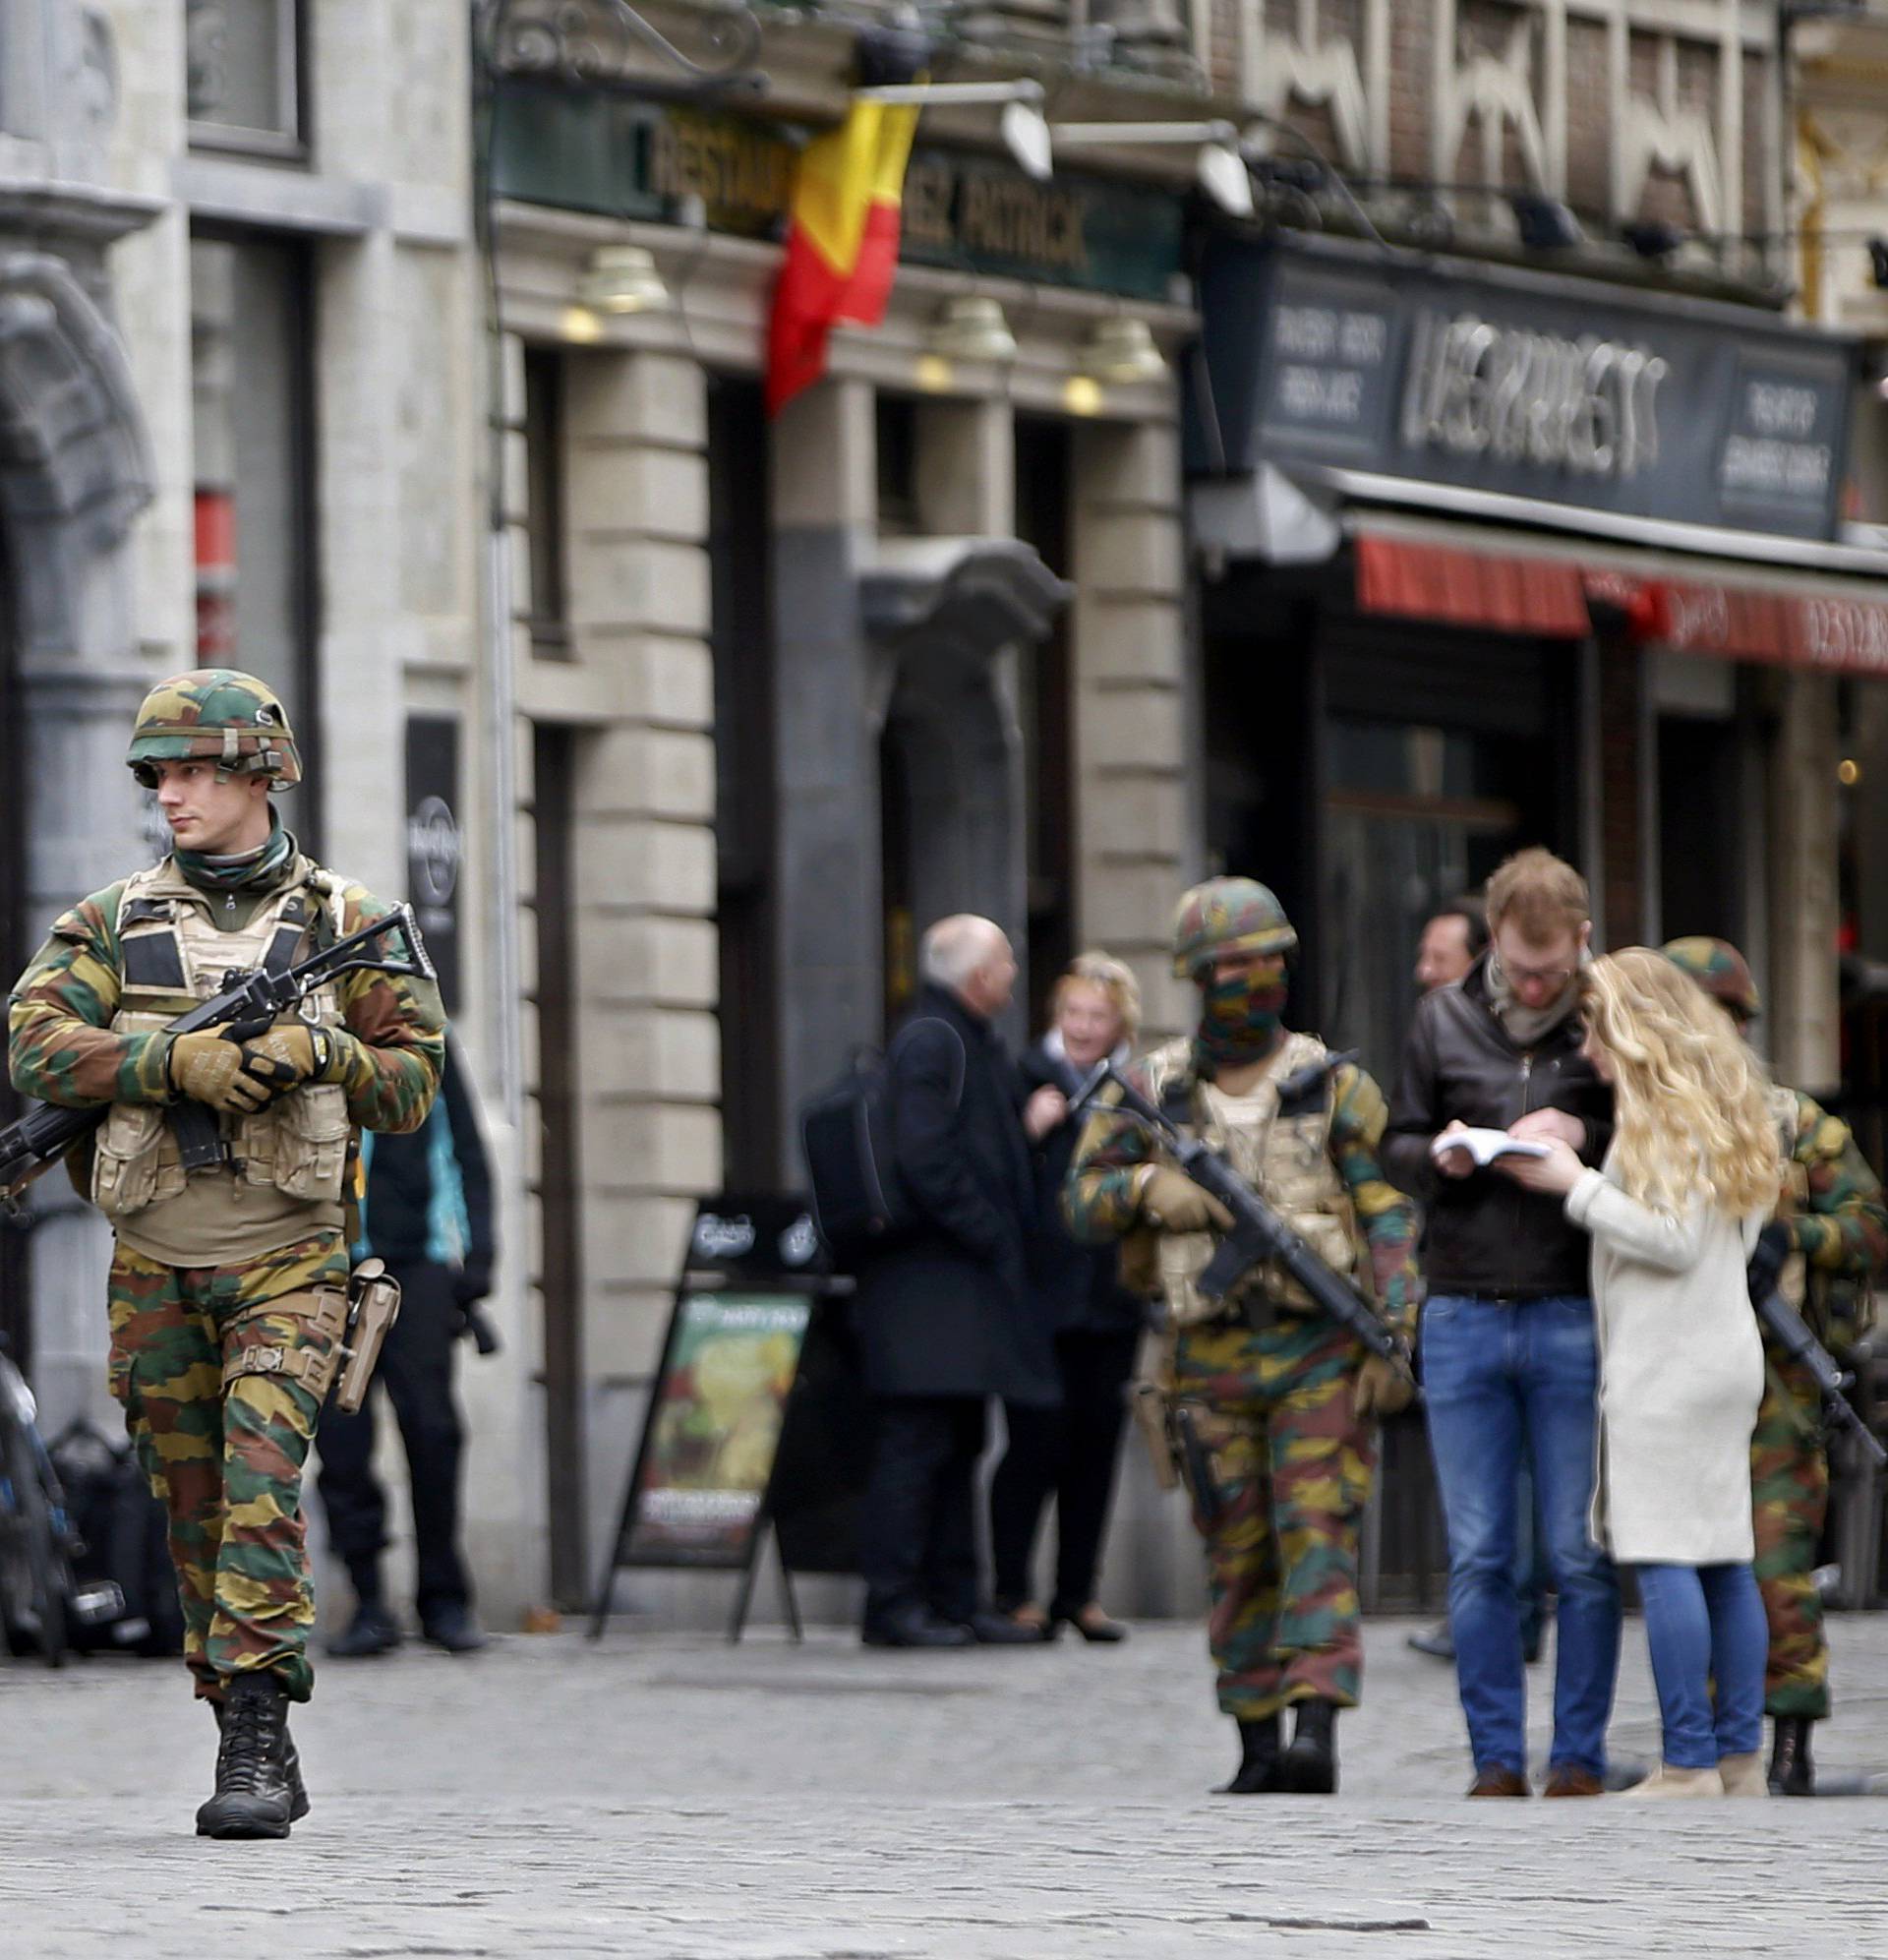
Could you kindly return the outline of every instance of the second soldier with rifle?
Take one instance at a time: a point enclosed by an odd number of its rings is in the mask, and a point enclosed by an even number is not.
[[[306,1639],[315,1614],[304,1540],[303,1469],[320,1409],[349,1337],[347,1191],[360,1130],[411,1131],[424,1120],[440,1081],[443,1021],[437,990],[410,926],[325,972],[324,981],[266,1025],[177,1032],[245,970],[283,976],[386,919],[391,909],[306,857],[272,811],[271,793],[300,781],[299,750],[281,703],[264,682],[231,670],[200,670],[162,683],[142,705],[127,760],[170,826],[174,850],[160,862],[87,898],[60,919],[12,993],[9,1024],[9,1073],[21,1093],[66,1109],[107,1111],[73,1159],[74,1174],[112,1224],[116,1242],[107,1284],[111,1385],[153,1489],[163,1502],[186,1630],[185,1660],[221,1732],[214,1792],[197,1813],[201,1835],[279,1839],[308,1808],[286,1713],[312,1691]]]
[[[1214,1258],[1224,1239],[1248,1237],[1249,1224],[1186,1173],[1158,1132],[1102,1092],[1078,1148],[1064,1201],[1073,1229],[1088,1241],[1139,1240],[1156,1268],[1167,1319],[1164,1382],[1197,1524],[1206,1543],[1219,1706],[1237,1722],[1242,1752],[1229,1794],[1328,1793],[1336,1788],[1335,1716],[1359,1699],[1362,1655],[1357,1565],[1359,1524],[1375,1471],[1374,1422],[1408,1405],[1415,1389],[1404,1355],[1419,1299],[1414,1207],[1385,1181],[1378,1159],[1386,1103],[1372,1078],[1311,1036],[1283,1028],[1294,931],[1272,893],[1248,878],[1214,878],[1185,894],[1176,922],[1174,971],[1201,990],[1196,1030],[1152,1051],[1129,1071],[1129,1084],[1187,1139],[1203,1142],[1248,1188],[1328,1271],[1309,1288],[1277,1257],[1260,1259],[1235,1279]],[[1376,1320],[1339,1317],[1337,1292],[1360,1301]]]

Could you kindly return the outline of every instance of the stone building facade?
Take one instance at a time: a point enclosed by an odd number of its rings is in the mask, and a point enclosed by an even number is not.
[[[1778,9],[1744,0],[1006,0],[965,16],[931,64],[937,79],[1042,82],[1055,124],[1196,123],[1251,159],[1258,221],[1232,222],[1197,190],[1198,142],[1067,144],[1040,184],[1008,157],[990,106],[927,110],[907,186],[904,257],[884,326],[834,333],[828,378],[767,422],[760,356],[796,146],[845,113],[862,12],[756,15],[752,88],[712,89],[623,27],[617,3],[217,2],[0,0],[0,494],[9,608],[0,782],[33,791],[0,885],[8,956],[144,847],[147,821],[120,763],[123,722],[149,679],[206,657],[259,667],[289,693],[315,763],[290,819],[350,873],[419,901],[453,971],[456,1015],[504,1192],[499,1358],[468,1367],[468,1545],[492,1619],[590,1593],[649,1393],[693,1206],[706,1193],[794,1187],[797,1103],[901,1010],[927,919],[964,906],[1001,919],[1026,959],[1018,1037],[1070,953],[1101,944],[1135,964],[1156,1035],[1187,1016],[1165,955],[1176,890],[1217,866],[1268,877],[1306,929],[1301,1008],[1388,1073],[1420,910],[1525,837],[1556,843],[1590,871],[1610,941],[1720,928],[1749,943],[1784,1073],[1814,1087],[1838,1077],[1842,1006],[1827,950],[1852,890],[1876,890],[1850,841],[1888,773],[1867,668],[1879,407],[1864,393],[1852,440],[1778,447],[1784,468],[1855,462],[1864,505],[1704,506],[1572,466],[1488,477],[1441,439],[1399,455],[1398,416],[1338,451],[1268,393],[1280,333],[1299,336],[1298,407],[1372,403],[1371,348],[1417,361],[1416,293],[1556,362],[1582,332],[1615,363],[1665,361],[1670,441],[1721,410],[1700,346],[1811,376],[1802,413],[1825,417],[1848,357],[1778,324],[1805,207],[1786,202],[1795,129]],[[98,1230],[47,1181],[30,1234],[0,1234],[10,1302],[54,1417],[99,1401]],[[1130,1462],[1110,1564],[1109,1603],[1139,1611],[1192,1601],[1198,1563],[1180,1517]],[[1872,221],[1866,59],[1844,41],[1823,118],[1826,234]],[[1879,330],[1865,257],[1833,255],[1807,309],[1825,325]],[[724,60],[739,19],[656,0],[643,13],[688,63]],[[640,1576],[621,1596],[657,1616],[719,1615],[722,1589]],[[1405,1591],[1422,1520],[1390,1514],[1373,1530]]]

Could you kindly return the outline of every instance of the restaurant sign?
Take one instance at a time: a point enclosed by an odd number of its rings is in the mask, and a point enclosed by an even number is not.
[[[803,129],[513,78],[502,82],[494,141],[494,185],[502,197],[652,222],[699,221],[714,231],[770,239],[782,236]],[[1177,199],[1148,186],[1059,170],[1049,183],[1037,183],[999,158],[920,146],[914,151],[904,187],[900,258],[914,263],[1165,302],[1181,269],[1182,212]]]
[[[1202,468],[1320,465],[1627,515],[1809,538],[1835,535],[1855,361],[1852,345],[1733,307],[1652,298],[1583,282],[1411,258],[1395,263],[1332,245],[1261,245],[1220,239],[1210,248],[1201,289],[1210,396],[1195,419],[1192,460]]]

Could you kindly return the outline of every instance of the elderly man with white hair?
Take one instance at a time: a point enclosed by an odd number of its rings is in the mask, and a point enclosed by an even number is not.
[[[979,1590],[974,1538],[974,1471],[983,1444],[987,1398],[1051,1405],[1059,1395],[1049,1354],[1032,1354],[1025,1304],[1035,1209],[1032,1160],[1018,1105],[1019,1078],[993,1024],[1009,1003],[1018,969],[1007,937],[989,919],[958,914],[930,925],[919,947],[920,996],[887,1051],[887,1078],[897,1177],[917,1222],[858,1264],[856,1304],[866,1381],[876,1413],[873,1465],[864,1503],[860,1559],[868,1585],[861,1636],[873,1645],[926,1647],[1032,1641],[1037,1633],[985,1607]]]

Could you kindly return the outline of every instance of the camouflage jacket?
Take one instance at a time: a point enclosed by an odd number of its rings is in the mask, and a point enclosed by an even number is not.
[[[9,1001],[9,1076],[16,1091],[61,1106],[167,1102],[175,1099],[167,1071],[172,1037],[162,1033],[113,1033],[109,1025],[119,1004],[121,964],[116,927],[122,881],[87,898],[59,919],[12,991]],[[344,1089],[350,1120],[359,1128],[399,1133],[414,1131],[425,1121],[439,1085],[442,1063],[444,1018],[436,985],[406,977],[357,971],[337,982],[343,1011]],[[340,886],[341,932],[350,933],[391,910],[356,884]]]
[[[1807,1293],[1812,1322],[1825,1336],[1838,1331],[1834,1324],[1855,1319],[1858,1295],[1888,1262],[1888,1211],[1880,1182],[1862,1156],[1848,1125],[1822,1108],[1810,1096],[1796,1090],[1796,1131],[1790,1154],[1793,1183],[1804,1196],[1787,1221],[1792,1248],[1802,1255],[1807,1272]]]
[[[1387,1324],[1412,1340],[1423,1288],[1415,1258],[1418,1236],[1415,1203],[1386,1180],[1378,1154],[1387,1117],[1386,1099],[1369,1073],[1342,1061],[1330,1073],[1331,1113],[1328,1140],[1331,1158],[1347,1190],[1366,1237],[1377,1296]],[[1062,1196],[1064,1215],[1077,1239],[1097,1244],[1117,1240],[1141,1224],[1134,1173],[1141,1165],[1162,1159],[1159,1146],[1141,1125],[1118,1116],[1098,1106],[1085,1125]],[[1144,1056],[1127,1072],[1144,1095],[1152,1087]]]

